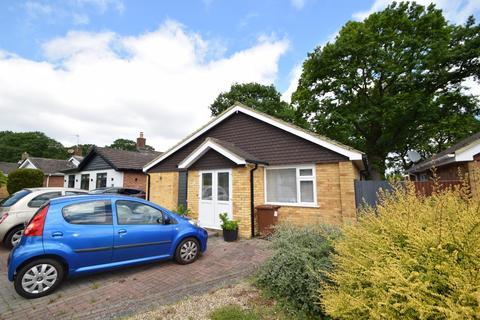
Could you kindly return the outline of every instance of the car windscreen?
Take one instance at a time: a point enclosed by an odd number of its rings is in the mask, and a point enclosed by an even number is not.
[[[30,193],[32,192],[29,190],[23,189],[0,201],[0,207],[9,207],[13,205]]]

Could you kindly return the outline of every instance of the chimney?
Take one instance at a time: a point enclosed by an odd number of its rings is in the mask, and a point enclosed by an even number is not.
[[[137,139],[137,149],[141,150],[145,149],[146,143],[146,139],[144,137],[144,133],[142,132],[140,132],[140,134],[138,138]]]
[[[23,152],[21,156],[21,160],[23,161],[27,159],[28,157],[29,159],[29,154],[27,152]]]
[[[83,156],[82,145],[76,145],[74,148],[73,155],[77,156],[81,156],[79,157]]]

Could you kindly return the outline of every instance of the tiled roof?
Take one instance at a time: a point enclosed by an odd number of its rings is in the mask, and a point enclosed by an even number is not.
[[[250,162],[261,162],[266,163],[266,162],[247,152],[243,150],[237,146],[233,143],[227,142],[226,141],[210,137],[206,140],[210,140],[216,143],[226,149],[230,151],[240,157]]]
[[[55,174],[59,173],[64,170],[73,168],[76,167],[67,160],[54,159],[34,157],[29,157],[28,160],[38,169],[44,172],[44,174]]]
[[[16,170],[18,168],[18,164],[17,163],[1,162],[0,163],[0,171],[7,175],[12,171]]]
[[[160,152],[144,152],[128,151],[110,148],[104,147],[94,147],[91,152],[95,152],[107,161],[113,167],[117,170],[142,170],[143,166],[161,154]],[[84,160],[88,161],[90,153]]]

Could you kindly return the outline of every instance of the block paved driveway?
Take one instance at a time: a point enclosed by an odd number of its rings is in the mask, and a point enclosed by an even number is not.
[[[0,248],[0,320],[9,319],[108,319],[122,317],[149,310],[158,306],[174,302],[188,295],[204,293],[221,286],[235,282],[251,273],[268,255],[268,242],[259,239],[244,240],[233,243],[224,242],[222,238],[214,237],[209,239],[207,252],[193,264],[182,266],[170,261],[160,262],[102,273],[66,281],[54,294],[38,299],[28,300],[18,296],[6,276],[6,267],[8,251]]]

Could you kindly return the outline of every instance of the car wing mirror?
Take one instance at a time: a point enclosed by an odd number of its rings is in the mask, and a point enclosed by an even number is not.
[[[169,216],[166,215],[162,218],[164,219],[160,218],[159,217],[158,222],[167,225],[171,223],[171,220]]]

